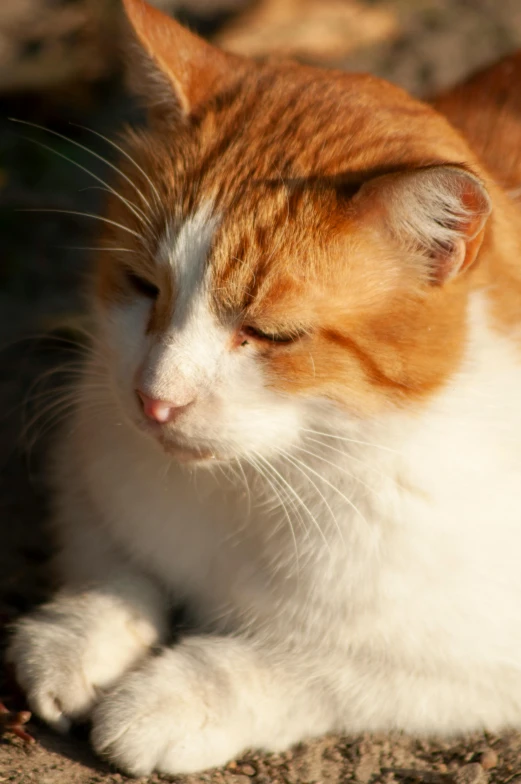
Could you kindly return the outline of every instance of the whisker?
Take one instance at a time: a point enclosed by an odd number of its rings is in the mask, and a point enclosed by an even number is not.
[[[111,193],[129,208],[132,213],[141,221],[151,226],[151,224],[147,216],[135,205],[110,186],[106,181],[101,178],[86,167],[76,161],[68,156],[43,143],[28,137],[22,137],[27,141],[50,152],[58,157],[62,158],[86,173],[94,179],[104,185],[107,191]]]
[[[86,385],[78,386],[67,386],[60,390],[49,391],[49,399],[48,403],[40,407],[27,425],[29,428],[36,421],[46,416],[47,413],[65,403],[74,402],[90,401],[98,399],[103,402],[107,401],[106,394],[109,390],[108,384],[101,381],[94,381]]]
[[[32,417],[30,421],[26,423],[22,431],[22,436],[28,433],[33,426],[39,421],[42,420],[55,410],[63,406],[68,407],[72,404],[78,404],[82,399],[91,400],[89,393],[96,392],[107,389],[106,384],[91,385],[87,388],[68,390],[57,398],[54,394],[52,400]]]
[[[262,460],[267,469],[270,470],[273,478],[286,489],[286,494],[289,491],[295,500],[293,503],[293,508],[305,532],[307,529],[304,519],[301,514],[299,508],[295,505],[295,501],[302,507],[311,520],[314,525],[318,525],[313,515],[300,496],[288,481],[284,477],[273,465],[273,464],[261,455],[259,453],[258,458]]]
[[[36,123],[12,118],[8,118],[12,122],[38,129],[62,139],[75,146],[85,151],[89,154],[98,159],[115,171],[128,182],[141,197],[151,212],[151,206],[135,183],[114,164],[106,158],[88,147],[58,132]],[[140,212],[143,218],[150,224],[150,220],[146,214],[135,205],[134,206]],[[51,148],[46,148],[59,155],[62,155]],[[104,181],[96,177],[100,182]],[[92,172],[87,172],[94,176]],[[35,141],[30,139],[28,141]]]
[[[251,492],[246,473],[245,472],[240,458],[235,458],[235,461],[239,470],[246,490],[248,506],[247,509],[247,518],[251,518],[252,503]]]
[[[332,518],[338,533],[343,542],[343,535],[336,517],[329,503],[324,495],[313,480],[306,474],[303,468],[299,466],[297,462],[295,462],[290,454],[284,450],[280,449],[278,450],[280,454],[284,458],[300,472],[304,475],[307,480],[314,488],[326,506]],[[318,521],[315,521],[317,529],[326,543],[329,550],[330,549],[329,544],[326,540]]]
[[[141,240],[143,240],[141,235],[128,227],[112,220],[96,214],[72,210],[67,210],[48,208],[24,208],[16,210],[19,212],[30,213],[50,213],[81,216],[99,220],[103,222],[117,227],[131,234]]]
[[[396,480],[372,464],[357,457],[352,454],[336,448],[325,442],[308,436],[304,438],[306,442],[313,442],[345,457],[349,460],[353,460],[366,468],[375,472],[384,478],[396,484]],[[373,492],[378,492],[373,488],[372,488],[364,482],[358,477],[353,474],[348,474],[359,482]]]
[[[346,501],[356,514],[360,516],[364,523],[369,527],[366,519],[355,504],[331,482],[304,462],[293,456],[295,460],[318,478],[320,479],[332,489]],[[302,451],[337,468],[339,467],[335,464],[320,456],[306,450],[302,447],[294,446],[297,450]],[[343,472],[349,475],[347,471]]]
[[[396,454],[401,454],[396,450],[382,445],[360,440],[315,430],[307,428],[300,428],[301,431],[334,439],[343,441],[349,443],[373,447]]]
[[[258,462],[257,458],[262,456],[255,452],[255,458],[250,455],[247,459],[250,463],[264,479],[272,490],[276,499],[278,499],[286,517],[293,542],[296,563],[297,575],[299,572],[299,554],[298,545],[293,525],[293,522],[285,504],[284,499],[275,485],[269,475]]]
[[[98,251],[121,252],[136,253],[136,251],[131,249],[118,247],[100,246],[58,246],[62,249],[68,250],[89,251]]]
[[[48,411],[43,412],[33,419],[22,432],[20,437],[22,441],[26,441],[25,448],[30,459],[33,448],[40,439],[41,440],[61,422],[66,419],[71,411],[81,402],[83,410],[87,411],[93,409],[100,410],[100,401],[93,400],[85,401],[75,399],[63,404],[57,412],[55,407],[54,412]],[[48,417],[43,428],[35,432],[34,436],[29,440],[30,431],[44,416]]]
[[[117,150],[129,160],[142,175],[143,175],[150,186],[156,198],[159,205],[161,205],[161,200],[160,195],[156,187],[150,177],[128,152],[126,150],[109,138],[98,132],[86,126],[73,123],[70,124],[76,127],[80,128],[100,138]]]

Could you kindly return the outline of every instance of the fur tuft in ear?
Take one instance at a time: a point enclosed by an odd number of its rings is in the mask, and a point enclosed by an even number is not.
[[[187,115],[221,89],[232,77],[242,59],[217,49],[189,31],[173,19],[142,0],[122,0],[130,30],[130,40],[127,47],[127,71],[131,88],[144,99],[149,109],[160,115]]]
[[[428,167],[380,177],[365,184],[358,195],[363,202],[368,197],[372,209],[376,209],[390,232],[406,250],[422,256],[427,266],[425,271],[430,284],[441,285],[471,266],[475,260],[482,242],[486,221],[491,211],[491,202],[483,184],[477,177],[462,167],[447,164]]]

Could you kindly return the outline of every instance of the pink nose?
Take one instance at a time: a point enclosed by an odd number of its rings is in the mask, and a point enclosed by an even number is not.
[[[165,423],[172,422],[191,406],[193,401],[180,405],[170,401],[155,399],[149,397],[139,390],[135,390],[140,400],[144,414],[148,418],[159,423]]]

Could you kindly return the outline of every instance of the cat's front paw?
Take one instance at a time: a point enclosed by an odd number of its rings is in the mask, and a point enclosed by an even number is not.
[[[215,679],[212,671],[208,670],[205,677],[198,673],[174,649],[158,657],[150,659],[138,670],[127,675],[118,687],[104,698],[94,710],[92,718],[93,726],[91,738],[95,751],[128,774],[140,776],[156,772],[171,774],[189,773],[224,764],[244,750],[244,726],[234,720],[234,706],[230,705],[226,684]]]
[[[84,719],[105,690],[113,686],[129,666],[144,655],[153,641],[154,631],[147,624],[135,619],[110,597],[83,594],[77,597],[62,597],[19,621],[14,630],[7,654],[7,660],[13,664],[17,680],[26,693],[30,707],[37,715],[59,731],[65,732],[69,729],[72,719]]]

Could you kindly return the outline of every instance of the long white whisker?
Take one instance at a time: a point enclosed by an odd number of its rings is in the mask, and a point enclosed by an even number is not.
[[[24,440],[28,438],[30,431],[43,416],[48,416],[44,427],[38,431],[30,441],[27,441],[27,452],[30,454],[36,443],[55,427],[61,421],[67,418],[70,412],[75,406],[81,402],[83,410],[87,411],[92,409],[101,410],[100,402],[104,401],[93,400],[89,399],[84,401],[80,400],[71,400],[62,406],[59,411],[54,410],[54,413],[50,412],[42,412],[24,428],[21,435],[21,439]]]
[[[102,246],[59,246],[66,250],[93,251],[125,252],[132,253],[136,253],[136,251],[131,249],[118,247]]]
[[[318,522],[312,513],[309,508],[304,502],[298,493],[293,489],[292,485],[287,482],[281,474],[277,471],[276,473],[284,483],[295,496],[306,512],[315,528],[319,533],[324,543],[329,551],[329,544]],[[309,482],[310,481],[308,477],[307,477]]]
[[[302,467],[298,465],[298,464],[289,453],[284,450],[279,449],[279,453],[302,474],[304,475],[306,479],[314,488],[326,506],[332,518],[338,533],[343,542],[343,535],[335,514],[329,503],[324,495],[314,481],[307,475]],[[323,539],[325,537],[317,520],[316,522],[316,526]]]
[[[251,492],[247,476],[245,472],[240,458],[234,458],[237,465],[245,487],[246,488],[247,500],[248,504],[247,511],[247,518],[251,517],[252,503]]]
[[[112,220],[92,213],[88,213],[79,211],[48,208],[23,208],[16,211],[27,213],[50,213],[81,216],[99,220],[103,222],[117,227],[131,234],[141,240],[143,239],[141,235],[128,227]]]
[[[259,454],[255,453],[255,458],[250,455],[247,459],[250,463],[265,480],[273,492],[275,497],[279,502],[283,510],[288,523],[293,542],[295,554],[297,574],[299,573],[299,552],[297,540],[294,529],[292,520],[283,498],[280,493],[269,474],[263,468],[262,463],[260,466],[257,459],[261,457]]]
[[[140,222],[145,223],[151,226],[149,218],[134,204],[128,200],[112,187],[104,180],[89,169],[68,156],[43,143],[28,137],[23,137],[29,142],[50,152],[58,157],[62,158],[86,173],[94,179],[99,182],[111,193],[123,203],[137,217]]]
[[[295,460],[331,488],[346,501],[356,514],[360,516],[360,517],[367,526],[368,524],[366,519],[351,499],[350,499],[333,484],[310,466],[297,458],[293,456]],[[324,458],[300,447],[294,446],[297,449],[313,456],[337,468],[337,466]]]
[[[309,509],[300,496],[292,486],[278,470],[265,458],[260,455],[258,457],[262,459],[264,463],[271,471],[273,476],[277,478],[278,482],[283,484],[287,492],[291,493],[295,500],[304,510],[309,517],[312,523],[316,526],[323,536],[320,527]],[[296,507],[295,511],[298,515],[305,532],[306,530],[306,526],[303,518]],[[327,541],[324,536],[325,543],[327,546]]]
[[[350,453],[334,447],[321,440],[308,436],[303,439],[307,442],[313,442],[324,448],[326,448],[345,457],[349,460],[353,460],[368,469],[378,474],[384,478],[396,484],[396,480],[388,475],[380,469],[368,462],[364,461]],[[373,492],[377,492],[364,482],[360,478],[353,474],[348,474],[361,484]]]
[[[339,440],[349,443],[360,445],[369,446],[396,454],[400,454],[397,450],[378,444],[337,435],[306,428],[300,428],[301,432],[311,433],[315,435],[324,436],[328,438]]]
[[[58,132],[36,123],[12,118],[8,118],[13,122],[38,129],[62,139],[75,146],[85,151],[89,154],[98,159],[115,171],[130,184],[141,197],[151,212],[151,206],[137,185],[114,164],[103,156],[86,146]],[[141,217],[151,225],[149,217],[136,205],[132,205],[141,213]],[[51,148],[46,148],[59,155],[59,153]],[[87,172],[94,176],[92,172]],[[103,182],[103,180],[98,181]]]
[[[156,198],[159,205],[161,205],[161,200],[159,192],[151,179],[143,169],[126,150],[109,138],[98,132],[88,127],[82,125],[71,123],[74,126],[87,131],[102,139],[109,144],[127,158],[144,177],[150,186]]]
[[[67,391],[63,393],[58,398],[54,395],[52,400],[48,404],[35,414],[29,422],[24,426],[22,434],[27,432],[39,421],[45,418],[53,411],[63,406],[68,407],[72,404],[79,403],[82,399],[90,400],[92,391],[107,390],[107,384],[91,384],[86,388],[82,388],[80,392],[76,389]]]

